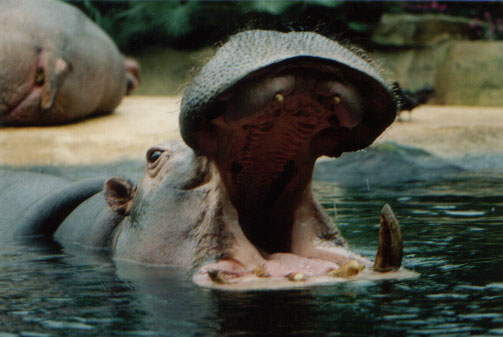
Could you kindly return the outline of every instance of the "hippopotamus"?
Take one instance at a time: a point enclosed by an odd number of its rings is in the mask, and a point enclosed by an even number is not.
[[[131,92],[138,85],[140,70],[137,62],[122,55],[110,37],[79,10],[71,5],[55,0],[0,0],[0,78],[0,125],[41,125],[65,123],[81,119],[88,116],[112,112],[120,103],[124,95]]]
[[[383,207],[378,251],[374,263],[349,249],[348,245],[313,194],[311,178],[316,159],[320,156],[336,156],[368,146],[396,117],[397,105],[394,93],[372,63],[358,54],[316,33],[302,32],[248,31],[233,36],[201,70],[183,94],[180,117],[180,129],[184,142],[173,141],[154,146],[147,151],[145,171],[141,183],[137,184],[123,177],[73,182],[54,177],[27,178],[23,172],[10,172],[0,179],[0,219],[0,239],[31,235],[44,235],[53,237],[65,246],[76,245],[102,249],[118,260],[160,266],[175,266],[190,271],[193,281],[202,286],[232,288],[264,287],[320,283],[365,275],[380,275],[400,268],[402,260],[402,239],[399,223],[388,204]]]

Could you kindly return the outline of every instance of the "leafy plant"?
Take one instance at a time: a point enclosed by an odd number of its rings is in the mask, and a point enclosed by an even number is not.
[[[499,40],[503,40],[503,18],[494,18],[490,12],[485,12],[483,18],[475,18],[473,22],[470,26],[473,40],[474,39]]]
[[[383,12],[439,13],[477,18],[473,24],[473,38],[501,39],[501,19],[503,15],[503,2],[452,2],[448,1],[402,2],[316,0],[293,1],[277,0],[217,1],[182,0],[178,1],[139,1],[127,0],[119,1],[89,0],[65,0],[76,5],[108,32],[123,50],[132,51],[142,48],[145,44],[159,44],[187,48],[197,48],[223,40],[230,34],[246,29],[274,29],[283,31],[298,30],[317,30],[327,35],[350,39],[364,46]],[[490,20],[480,15],[486,12],[493,13]]]

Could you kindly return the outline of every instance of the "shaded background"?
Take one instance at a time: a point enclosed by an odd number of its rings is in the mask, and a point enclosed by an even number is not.
[[[398,81],[405,87],[416,90],[426,87],[434,87],[436,94],[429,103],[489,106],[503,106],[503,80],[499,70],[503,63],[503,2],[453,2],[449,1],[405,2],[345,1],[314,0],[310,1],[273,1],[261,0],[239,1],[116,1],[66,0],[81,9],[104,29],[115,40],[122,52],[135,57],[143,66],[143,82],[136,94],[145,95],[178,95],[194,73],[212,54],[215,48],[232,34],[248,29],[273,29],[282,31],[303,30],[314,31],[370,51],[376,60],[386,71],[389,78]]]

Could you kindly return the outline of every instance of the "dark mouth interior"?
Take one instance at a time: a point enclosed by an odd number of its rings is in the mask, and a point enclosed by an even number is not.
[[[264,255],[291,251],[291,234],[295,211],[310,188],[313,167],[316,160],[321,155],[338,156],[350,142],[349,148],[360,146],[351,143],[365,135],[367,126],[358,90],[348,84],[337,74],[328,74],[312,68],[292,67],[272,73],[256,76],[238,84],[223,94],[210,113],[215,117],[211,122],[212,138],[216,139],[215,151],[205,154],[216,163],[230,198],[239,215],[240,224],[246,236]],[[320,90],[324,86],[333,88]]]

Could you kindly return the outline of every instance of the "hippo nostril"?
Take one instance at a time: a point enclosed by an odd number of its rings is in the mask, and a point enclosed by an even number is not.
[[[45,82],[45,77],[44,70],[41,68],[37,68],[36,74],[35,77],[35,85],[40,86],[42,86]]]

